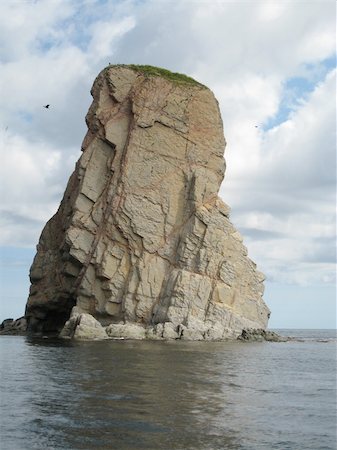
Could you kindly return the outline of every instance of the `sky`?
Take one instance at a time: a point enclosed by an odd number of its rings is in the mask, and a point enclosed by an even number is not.
[[[231,208],[231,220],[243,235],[250,257],[267,277],[264,299],[272,311],[269,328],[336,328],[335,281],[336,243],[336,1],[266,0],[227,1],[213,0],[1,0],[0,5],[0,158],[0,224],[0,319],[23,316],[29,288],[28,274],[43,225],[56,211],[80,151],[86,130],[85,115],[91,103],[90,89],[97,74],[109,63],[151,64],[189,75],[209,87],[219,101],[227,144],[225,154],[227,170],[219,195]]]

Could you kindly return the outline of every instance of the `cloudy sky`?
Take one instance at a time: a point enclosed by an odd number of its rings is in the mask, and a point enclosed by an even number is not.
[[[151,64],[189,75],[212,89],[220,103],[227,143],[226,153],[227,169],[220,195],[232,208],[232,220],[243,235],[251,257],[267,277],[265,299],[272,312],[270,328],[335,328],[335,255],[336,93],[336,1],[239,0],[235,1],[198,0],[1,0],[0,5],[0,75],[1,97],[0,120],[1,178],[0,291],[1,300],[0,319],[23,315],[29,287],[28,272],[43,225],[56,211],[69,177],[80,154],[81,143],[86,131],[84,117],[91,102],[90,89],[96,75],[109,63]],[[42,108],[46,103],[51,105],[49,110]]]

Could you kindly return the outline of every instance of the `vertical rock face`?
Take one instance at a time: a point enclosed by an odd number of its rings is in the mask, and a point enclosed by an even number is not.
[[[217,102],[209,89],[186,78],[170,79],[166,72],[143,69],[135,66],[109,66],[99,74],[92,88],[93,101],[86,118],[88,130],[82,146],[83,153],[69,181],[59,209],[46,225],[41,235],[36,254],[30,273],[31,287],[26,309],[26,317],[31,331],[54,332],[62,328],[74,305],[80,312],[92,314],[103,326],[115,323],[137,323],[146,327],[167,323],[174,329],[181,327],[206,339],[218,339],[238,336],[244,328],[266,328],[269,312],[262,298],[264,277],[249,258],[241,237],[229,220],[229,209],[217,195],[225,172],[223,128]]]

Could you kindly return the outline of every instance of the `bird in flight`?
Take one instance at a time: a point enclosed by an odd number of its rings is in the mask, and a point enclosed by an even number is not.
[[[48,109],[50,106],[48,103],[47,105],[42,106],[45,108]]]

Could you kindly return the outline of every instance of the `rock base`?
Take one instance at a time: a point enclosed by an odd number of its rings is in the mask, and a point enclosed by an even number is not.
[[[187,326],[183,324],[174,325],[173,323],[168,322],[145,326],[142,324],[128,322],[112,323],[104,327],[90,314],[82,312],[78,307],[74,307],[70,318],[66,323],[58,337],[67,339],[88,340],[117,339],[148,340],[177,340],[200,341],[215,341],[232,340],[238,337],[231,330],[219,327],[218,325],[210,328],[205,327],[202,322]]]
[[[76,307],[74,307],[71,314],[70,319],[66,323],[59,336],[60,338],[71,339],[71,338],[81,340],[100,340],[109,338],[104,328],[92,315],[80,312],[80,310]]]
[[[130,323],[112,323],[105,327],[97,320],[92,315],[82,312],[78,307],[74,307],[68,320],[59,335],[60,338],[68,339],[83,340],[125,339],[126,340],[173,340],[206,341],[222,341],[235,339],[245,342],[286,342],[291,339],[269,330],[248,328],[243,330],[239,336],[235,336],[230,330],[223,329],[220,327],[216,327],[205,329],[204,324],[199,324],[199,326],[190,327],[180,324],[176,326],[170,322],[161,323],[151,326],[144,326],[140,324]],[[27,335],[27,322],[24,316],[17,319],[5,319],[0,325],[0,335]]]

